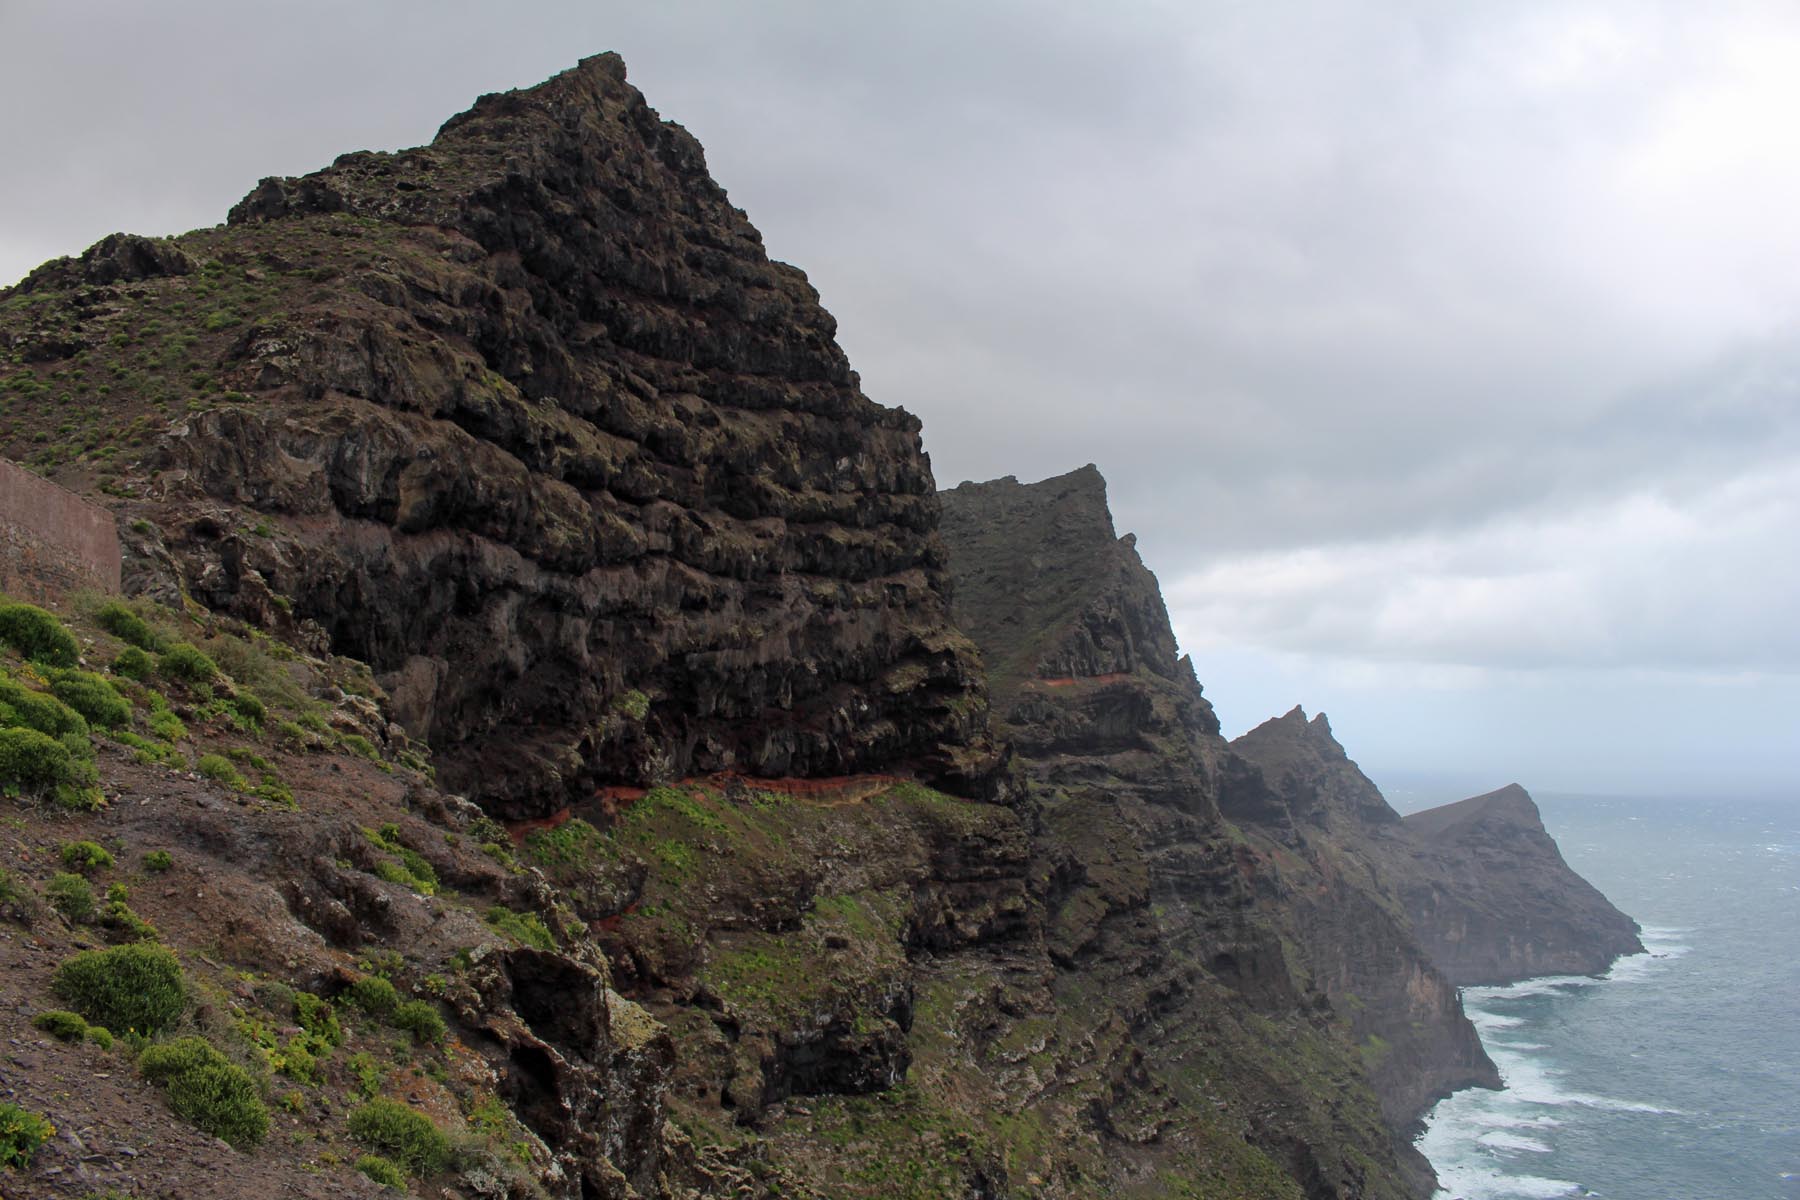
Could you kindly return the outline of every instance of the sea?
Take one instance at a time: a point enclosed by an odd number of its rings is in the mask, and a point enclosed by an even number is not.
[[[1534,796],[1568,863],[1641,924],[1647,953],[1621,960],[1603,977],[1547,977],[1510,986],[1465,989],[1464,1005],[1507,1084],[1503,1091],[1467,1090],[1442,1101],[1430,1112],[1418,1144],[1439,1175],[1442,1199],[1485,1200],[1594,1196],[1615,1200],[1800,1200],[1800,796],[1789,799],[1631,798],[1540,794]]]

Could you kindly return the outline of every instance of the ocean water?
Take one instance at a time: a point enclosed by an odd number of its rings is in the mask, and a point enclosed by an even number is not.
[[[1621,960],[1605,978],[1549,977],[1509,987],[1467,989],[1463,1002],[1508,1085],[1503,1092],[1465,1091],[1438,1103],[1418,1144],[1438,1172],[1444,1197],[1489,1200],[1590,1195],[1616,1200],[1800,1200],[1800,796],[1789,801],[1630,799],[1538,795],[1545,822],[1570,864],[1643,925],[1647,954]]]

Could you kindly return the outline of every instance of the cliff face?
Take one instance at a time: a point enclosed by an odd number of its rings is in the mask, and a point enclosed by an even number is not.
[[[1327,992],[1360,1048],[1389,1119],[1401,1128],[1409,1125],[1437,1098],[1463,1086],[1499,1086],[1499,1077],[1462,1010],[1455,986],[1415,934],[1399,895],[1392,860],[1411,851],[1400,819],[1338,744],[1323,713],[1309,721],[1298,707],[1233,741],[1221,782],[1220,807],[1277,862],[1302,864],[1280,901],[1317,986]]]
[[[1599,974],[1619,956],[1643,952],[1636,923],[1567,866],[1528,792],[1514,783],[1497,791],[1406,816],[1404,826],[1417,839],[1416,866],[1401,888],[1401,898],[1420,939],[1449,978],[1462,986],[1501,984],[1535,976]]]
[[[99,409],[99,437],[131,450],[103,462],[36,449],[16,424],[10,452],[104,490],[136,537],[127,537],[127,586],[171,601],[184,591],[208,606],[369,661],[407,732],[435,746],[445,780],[506,815],[547,812],[603,783],[731,770],[776,777],[901,768],[976,795],[990,788],[998,759],[985,734],[983,689],[968,643],[948,622],[933,484],[914,417],[866,400],[803,273],[766,257],[757,233],[708,176],[699,144],[645,105],[616,56],[600,55],[532,90],[485,97],[424,147],[396,154],[352,154],[305,178],[266,180],[232,211],[230,226],[164,242],[120,236],[35,272],[12,295],[5,345]]]
[[[1043,897],[1057,1008],[1075,1008],[1099,980],[1147,1069],[1209,1057],[1215,1073],[1266,1098],[1245,1135],[1316,1196],[1428,1191],[1429,1171],[1397,1130],[1415,1118],[1430,1094],[1493,1077],[1453,993],[1410,943],[1399,920],[1363,896],[1364,880],[1345,877],[1329,849],[1280,845],[1221,819],[1222,778],[1252,770],[1228,751],[1187,658],[1178,658],[1160,591],[1129,538],[1115,535],[1100,474],[1092,467],[1027,486],[1008,479],[945,491],[943,530],[955,575],[955,614],[992,663],[996,728],[1013,744],[1036,808],[1035,848],[1050,882]],[[1217,1009],[1282,1032],[1253,1052],[1207,1044]],[[1284,780],[1284,802],[1314,810],[1336,799],[1315,779]],[[1376,1028],[1390,1035],[1393,1051],[1369,1036]],[[1329,1085],[1301,1064],[1309,1061],[1334,1079]]]

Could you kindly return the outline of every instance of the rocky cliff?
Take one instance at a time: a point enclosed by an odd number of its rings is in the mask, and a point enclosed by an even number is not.
[[[600,55],[534,89],[485,97],[416,151],[350,154],[308,177],[264,180],[218,228],[163,242],[120,235],[38,270],[5,296],[3,347],[32,368],[11,382],[27,398],[60,394],[86,411],[77,447],[18,413],[0,432],[5,452],[106,492],[127,526],[127,583],[170,602],[182,596],[370,663],[407,733],[434,746],[444,779],[496,811],[522,816],[554,810],[597,784],[728,770],[775,777],[903,769],[976,795],[991,787],[997,765],[969,643],[948,622],[934,488],[914,417],[866,399],[804,274],[765,255],[757,232],[708,175],[699,143],[646,105],[616,55]]]
[[[1040,852],[1048,861],[1068,861],[1069,883],[1047,897],[1052,925],[1072,963],[1085,954],[1116,962],[1118,975],[1176,995],[1193,988],[1158,981],[1161,970],[1227,987],[1253,1012],[1307,1026],[1336,1054],[1348,1054],[1371,1084],[1380,1113],[1395,1130],[1406,1130],[1433,1098],[1459,1087],[1499,1082],[1452,988],[1409,934],[1405,917],[1357,849],[1337,839],[1338,825],[1397,819],[1366,779],[1344,777],[1327,761],[1275,749],[1309,749],[1318,738],[1336,749],[1325,725],[1293,714],[1227,747],[1187,659],[1178,657],[1157,583],[1138,557],[1133,538],[1114,535],[1101,475],[1092,466],[1035,484],[968,484],[944,493],[944,528],[956,577],[955,616],[993,661],[996,726],[1014,745],[1044,816]],[[1401,1171],[1419,1168],[1403,1135],[1394,1150]]]
[[[1452,982],[1465,986],[1501,984],[1535,976],[1600,974],[1619,956],[1643,952],[1636,923],[1568,867],[1527,791],[1515,783],[1494,792],[1406,816],[1405,829],[1418,840],[1415,869],[1406,873],[1399,895],[1422,943]]]

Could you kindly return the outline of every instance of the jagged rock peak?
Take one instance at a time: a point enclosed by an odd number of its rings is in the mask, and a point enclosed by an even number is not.
[[[999,767],[974,646],[950,624],[936,492],[915,417],[864,397],[817,294],[798,269],[768,259],[756,230],[710,177],[698,141],[649,107],[615,55],[598,55],[536,87],[483,97],[422,148],[347,154],[308,176],[263,179],[220,227],[160,243],[114,239],[62,267],[69,289],[119,280],[106,320],[122,328],[205,294],[211,320],[187,352],[216,388],[102,497],[127,522],[158,530],[126,545],[126,588],[202,604],[369,662],[407,732],[431,741],[444,780],[503,816],[541,815],[608,783],[638,783],[725,770],[763,776],[912,773],[964,794],[991,795]],[[107,331],[77,319],[12,335],[43,360],[94,350]],[[96,406],[123,427],[140,416],[123,390]]]

